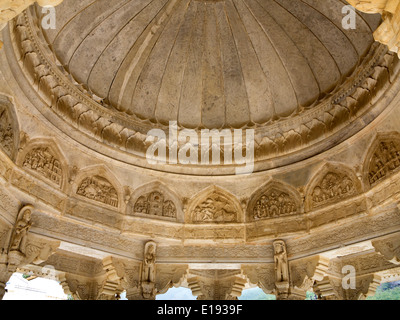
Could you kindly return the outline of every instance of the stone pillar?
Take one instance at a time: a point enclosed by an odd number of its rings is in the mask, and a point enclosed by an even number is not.
[[[327,276],[321,281],[317,281],[314,287],[314,289],[318,296],[323,300],[363,300],[370,296],[374,295],[376,290],[379,286],[381,282],[381,277],[377,274],[369,274],[365,275],[362,275],[355,278],[355,288],[344,288],[341,278]]]
[[[64,290],[65,294],[71,295],[74,300],[102,300],[101,293],[101,289],[102,281],[97,279],[83,277],[78,275],[70,274],[60,274],[59,279],[60,283]]]
[[[41,238],[37,238],[29,234],[30,227],[32,226],[31,216],[34,210],[34,206],[29,205],[22,207],[18,214],[15,225],[9,231],[0,254],[0,298],[2,298],[4,294],[5,285],[12,275],[18,268],[32,263],[38,265],[44,262],[56,251],[60,244],[60,241],[45,240]]]
[[[333,284],[331,283],[330,278],[327,276],[322,279],[323,280],[317,281],[316,280],[314,287],[314,292],[319,296],[317,297],[321,300],[338,300]]]
[[[248,281],[246,276],[242,275],[240,270],[221,270],[218,269],[214,270],[189,270],[187,277],[187,285],[191,290],[193,295],[197,297],[198,300],[237,300],[242,294],[242,292]]]
[[[114,300],[119,297],[123,290],[121,283],[125,273],[124,263],[110,256],[104,259],[103,260],[103,269],[106,273],[106,278],[103,283],[100,297],[104,300]]]
[[[137,301],[144,300],[155,300],[156,296],[156,295],[150,297],[145,299],[142,294],[142,289],[138,287],[134,288],[130,288],[126,290],[126,296],[128,300],[134,300],[132,301],[139,300]]]
[[[0,300],[2,300],[5,294],[5,290],[6,284],[10,278],[12,274],[8,271],[7,266],[6,264],[0,261]]]
[[[5,288],[6,284],[1,282],[0,283],[0,300],[2,300],[5,294]]]
[[[379,28],[374,32],[374,36],[375,40],[383,44],[387,45],[390,51],[398,53],[400,55],[399,51],[400,43],[400,0],[347,0],[347,2],[357,9],[362,12],[369,13],[381,13],[383,21]]]

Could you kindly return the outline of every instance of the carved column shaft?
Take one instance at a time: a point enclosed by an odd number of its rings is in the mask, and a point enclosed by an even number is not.
[[[0,263],[0,300],[4,299],[2,298],[4,297],[6,284],[10,278],[12,274],[8,269],[6,263],[3,262],[3,255],[2,255]]]

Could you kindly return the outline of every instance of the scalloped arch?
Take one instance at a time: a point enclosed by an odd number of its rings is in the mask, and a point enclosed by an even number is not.
[[[134,216],[138,214],[134,212],[135,206],[142,197],[146,198],[144,202],[148,203],[148,197],[149,197],[156,192],[160,193],[162,200],[163,204],[163,208],[154,208],[156,212],[157,212],[163,216],[166,217],[173,218],[180,222],[184,222],[184,217],[182,205],[180,198],[173,190],[163,183],[159,181],[154,181],[143,185],[137,188],[131,193],[129,201],[126,210],[126,214]],[[164,207],[170,200],[173,204],[176,212],[174,217],[167,215],[165,216]],[[150,215],[151,217],[156,218],[160,216],[155,213],[151,214],[148,209],[147,212],[142,214],[146,216]],[[150,207],[147,204],[146,207]]]
[[[307,187],[305,199],[305,208],[306,212],[324,207],[341,201],[346,200],[363,192],[363,188],[361,183],[354,171],[350,168],[340,163],[325,163],[318,171],[311,180]]]
[[[27,144],[21,149],[17,157],[16,163],[21,167],[27,169],[36,176],[47,181],[49,181],[58,186],[61,190],[65,190],[67,186],[68,172],[68,163],[56,140],[52,138],[38,137],[28,141]]]
[[[378,133],[373,141],[367,150],[364,160],[363,167],[363,174],[364,184],[369,187],[372,187],[398,171],[400,168],[400,133],[396,131],[391,132]]]
[[[213,185],[201,191],[192,197],[186,211],[186,218],[187,222],[196,223],[235,223],[243,221],[243,210],[238,199],[230,192],[220,187]]]
[[[72,190],[73,194],[78,196],[87,198],[91,201],[105,205],[111,206],[118,209],[122,209],[122,200],[124,195],[124,191],[122,186],[118,180],[108,167],[104,165],[97,165],[93,166],[87,167],[79,171],[79,172],[74,180],[74,184]]]
[[[270,218],[274,218],[283,216],[300,214],[304,212],[301,196],[295,188],[283,182],[272,179],[266,183],[252,194],[248,203],[246,219],[249,221],[261,220]]]

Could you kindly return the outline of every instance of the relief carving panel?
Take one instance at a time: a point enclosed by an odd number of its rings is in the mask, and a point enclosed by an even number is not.
[[[320,184],[314,188],[312,195],[312,200],[314,208],[323,206],[330,203],[342,200],[355,194],[356,190],[353,182],[347,175],[334,172],[330,172],[325,175]]]
[[[78,188],[76,193],[91,200],[103,203],[117,208],[119,203],[118,195],[117,191],[110,182],[106,179],[102,177],[98,176],[92,176],[84,179],[80,184]]]
[[[297,213],[297,208],[295,202],[290,198],[289,194],[280,191],[275,189],[271,189],[268,193],[263,194],[256,204],[253,210],[253,218],[256,220],[261,219],[278,217],[286,215],[292,215]]]
[[[3,96],[0,96],[0,146],[9,157],[13,157],[15,150],[14,139],[15,127],[14,129],[12,118],[9,110],[8,109],[10,103],[7,98],[5,100]]]
[[[392,174],[397,171],[400,167],[400,141],[392,140],[387,140],[383,141],[380,141],[373,151],[373,154],[368,166],[368,181],[371,186],[373,186],[379,182]]]
[[[166,198],[162,192],[154,191],[154,192],[141,196],[137,199],[131,211],[131,215],[138,214],[143,214],[153,216],[160,216],[170,218],[176,218],[177,214],[177,210],[175,204],[170,200]]]
[[[235,210],[234,209],[226,198],[217,194],[213,194],[195,208],[194,217],[194,222],[198,223],[219,222],[236,222],[237,219]]]
[[[351,169],[339,164],[326,164],[315,176],[309,185],[306,198],[306,206],[308,210],[319,208],[342,201],[357,195],[357,194],[361,193],[361,184],[357,177]]]
[[[28,152],[23,163],[23,167],[32,170],[36,172],[45,178],[51,181],[60,187],[61,187],[63,179],[63,172],[61,163],[59,159],[53,155],[49,147],[37,147]]]
[[[188,212],[190,212],[193,223],[233,223],[240,222],[242,210],[239,202],[235,198],[235,197],[228,192],[216,186],[211,186],[194,197],[189,206]]]

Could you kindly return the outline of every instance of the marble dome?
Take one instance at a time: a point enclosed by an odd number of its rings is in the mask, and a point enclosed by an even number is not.
[[[79,84],[101,99],[108,107],[135,118],[166,125],[171,121],[177,121],[180,126],[190,128],[238,128],[272,124],[279,120],[291,118],[317,105],[338,88],[358,67],[374,42],[373,33],[380,21],[380,16],[357,13],[357,29],[348,31],[342,28],[344,2],[339,0],[315,1],[264,0],[260,1],[250,0],[113,0],[69,0],[57,7],[57,28],[45,30],[46,40],[60,62]]]

